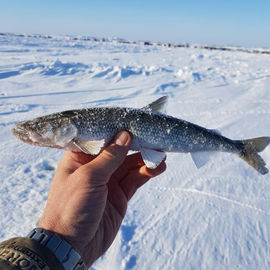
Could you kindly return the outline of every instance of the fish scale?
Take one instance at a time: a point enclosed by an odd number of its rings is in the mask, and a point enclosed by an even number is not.
[[[140,151],[143,159],[147,167],[152,168],[156,168],[162,161],[165,157],[165,152],[175,152],[190,153],[195,164],[199,168],[205,164],[209,159],[209,154],[213,152],[228,152],[236,154],[255,169],[262,174],[266,174],[268,170],[265,163],[258,153],[264,150],[266,146],[270,143],[270,137],[263,137],[245,140],[232,140],[222,135],[218,132],[214,130],[210,130],[192,123],[162,113],[164,106],[167,101],[167,97],[162,97],[141,109],[113,107],[101,107],[66,111],[53,114],[18,123],[12,131],[19,139],[26,143],[40,146],[57,148],[75,151],[82,151],[88,154],[97,155],[110,141],[119,131],[125,130],[131,133],[133,138],[132,140],[131,149],[136,151]]]

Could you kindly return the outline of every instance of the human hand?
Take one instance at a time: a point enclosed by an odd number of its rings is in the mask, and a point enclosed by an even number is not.
[[[96,157],[91,156],[80,152],[67,152],[58,165],[53,181],[44,213],[39,223],[39,227],[56,233],[69,242],[80,255],[88,267],[107,250],[112,243],[119,229],[126,212],[128,202],[139,187],[146,183],[149,179],[158,175],[165,171],[166,165],[164,161],[155,169],[151,170],[146,167],[141,158],[140,152],[127,156],[131,140],[130,134],[124,131],[118,134],[110,145],[106,148]]]

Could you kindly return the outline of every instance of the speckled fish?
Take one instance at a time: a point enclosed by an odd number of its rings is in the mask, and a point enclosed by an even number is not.
[[[198,168],[202,166],[207,162],[210,152],[220,151],[234,153],[244,160],[255,169],[262,174],[266,174],[268,170],[264,161],[258,153],[264,150],[266,146],[270,143],[270,137],[263,137],[245,140],[232,140],[223,136],[217,131],[204,128],[189,122],[166,115],[162,113],[167,98],[163,97],[141,109],[112,107],[101,107],[66,111],[52,114],[36,118],[31,120],[18,123],[12,131],[14,135],[24,142],[29,144],[75,151],[81,151],[88,154],[97,155],[119,131],[125,130],[131,133],[133,137],[131,149],[136,151],[140,151],[143,159],[147,167],[152,168],[156,167],[161,163],[165,156],[165,152],[179,152],[190,153],[195,164]]]

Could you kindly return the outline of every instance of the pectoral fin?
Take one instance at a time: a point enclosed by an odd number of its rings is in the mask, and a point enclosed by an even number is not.
[[[94,155],[98,155],[102,148],[105,144],[105,140],[103,138],[102,140],[98,140],[86,141],[82,142],[74,140],[73,142],[75,146],[81,150],[83,152],[87,154]]]
[[[155,169],[162,161],[165,157],[167,155],[163,152],[160,152],[155,150],[149,149],[143,149],[140,151],[143,160],[146,166],[151,169]]]

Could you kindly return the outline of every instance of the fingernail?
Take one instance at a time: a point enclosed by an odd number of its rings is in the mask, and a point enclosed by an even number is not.
[[[126,145],[127,142],[129,137],[127,131],[126,133],[125,131],[120,133],[116,136],[115,140],[115,144],[122,146]]]

